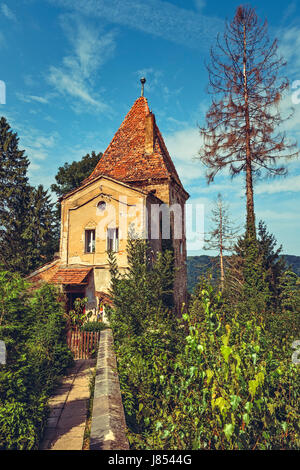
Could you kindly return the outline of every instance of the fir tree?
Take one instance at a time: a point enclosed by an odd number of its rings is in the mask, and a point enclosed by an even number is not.
[[[18,145],[19,140],[16,133],[13,133],[5,117],[0,118],[0,265],[5,269],[22,272],[24,272],[24,254],[26,251],[26,238],[24,232],[26,229],[26,220],[30,189],[28,182],[27,173],[29,162],[24,150],[19,150]]]
[[[58,249],[58,241],[55,228],[55,222],[54,203],[51,202],[50,196],[43,186],[39,184],[38,188],[31,188],[30,192],[29,203],[26,220],[26,229],[24,232],[24,237],[26,237],[26,246],[27,250],[25,258],[27,263],[25,269],[27,273],[32,272],[42,264],[44,264],[52,260],[54,252]]]
[[[264,315],[271,297],[267,273],[264,266],[263,259],[258,240],[254,236],[250,237],[246,232],[237,242],[234,248],[234,253],[228,260],[229,267],[228,272],[227,293],[227,297],[230,305],[236,304],[243,317],[250,319],[253,315]]]
[[[286,269],[286,264],[284,260],[280,255],[282,251],[282,245],[276,248],[277,242],[275,236],[269,233],[268,233],[266,225],[263,221],[259,221],[258,228],[258,235],[259,251],[261,256],[262,266],[265,273],[271,296],[270,301],[274,310],[277,310],[279,303],[280,283],[280,279]]]
[[[299,318],[300,310],[300,278],[296,274],[291,271],[287,270],[281,275],[279,288],[280,292],[279,297],[282,311],[297,312]]]
[[[27,174],[29,163],[24,150],[19,150],[18,145],[19,140],[16,133],[13,133],[6,120],[3,116],[0,120],[0,265],[3,269],[13,272],[18,272],[25,275],[31,272],[39,266],[51,260],[58,244],[54,225],[55,221],[53,205],[48,194],[41,185],[36,189],[29,184]]]
[[[127,246],[128,268],[125,274],[121,275],[118,268],[115,253],[109,251],[109,259],[111,279],[111,294],[114,305],[109,318],[113,328],[115,336],[119,340],[123,337],[134,335],[139,336],[145,332],[154,318],[162,320],[166,320],[174,315],[170,308],[172,304],[174,272],[174,262],[172,252],[166,251],[163,253],[158,253],[154,259],[150,259],[149,254],[150,249],[148,244],[145,240],[129,238]],[[126,316],[126,321],[124,324],[124,316]]]

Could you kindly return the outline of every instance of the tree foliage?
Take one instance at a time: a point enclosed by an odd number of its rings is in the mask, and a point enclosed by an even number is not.
[[[167,450],[186,449],[262,449],[298,449],[300,444],[300,437],[298,400],[300,383],[296,365],[292,363],[291,338],[284,329],[278,330],[275,339],[268,319],[253,305],[257,314],[250,310],[250,316],[238,310],[243,304],[230,304],[207,277],[202,277],[191,299],[189,311],[177,319],[164,310],[163,293],[166,289],[166,275],[160,277],[161,267],[159,258],[153,267],[147,265],[147,247],[144,241],[134,240],[129,243],[129,271],[125,274],[120,274],[114,254],[110,254],[113,306],[109,316],[114,334],[119,376],[131,447],[135,449],[163,449]],[[248,257],[252,252],[252,262],[260,260],[259,267],[263,271],[263,262],[274,267],[276,262],[272,237],[267,236],[265,226],[260,224],[264,249],[259,255],[259,241],[255,239],[257,251],[245,250]],[[257,267],[248,275],[254,285],[260,278],[253,273]],[[286,287],[286,298],[290,299],[291,287]],[[250,258],[245,260],[245,269],[250,269]],[[261,303],[266,310],[266,299],[262,296]],[[282,281],[291,286],[290,280]],[[268,286],[266,275],[263,282]]]
[[[160,315],[164,318],[172,315],[170,308],[172,304],[174,272],[173,255],[172,251],[158,252],[153,260],[150,248],[148,244],[145,240],[134,238],[129,238],[127,246],[128,268],[124,275],[120,275],[116,260],[115,253],[109,251],[109,256],[111,280],[111,291],[114,307],[111,311],[109,319],[115,331],[117,338],[128,335],[141,335],[148,327],[150,321],[152,324],[154,315]],[[123,320],[124,314],[126,317],[126,326]]]
[[[58,379],[72,362],[72,356],[66,345],[64,310],[56,288],[46,284],[33,292],[31,288],[19,275],[1,271],[0,276],[0,339],[4,341],[7,347],[7,363],[0,369],[0,449],[9,450],[37,449],[47,418],[47,401],[55,386]]]
[[[55,177],[56,183],[51,185],[51,190],[56,193],[57,196],[60,197],[74,189],[80,186],[83,180],[87,178],[94,169],[102,156],[101,152],[97,154],[93,150],[90,154],[86,154],[81,160],[70,163],[66,163],[61,167],[59,167],[58,171]]]
[[[203,281],[192,300],[191,308],[177,324],[177,328],[170,329],[168,323],[156,317],[150,329],[143,335],[132,334],[118,338],[116,346],[120,381],[129,430],[129,438],[132,448],[176,450],[197,449],[239,450],[252,449],[298,449],[300,444],[299,411],[298,407],[299,387],[299,376],[291,358],[291,348],[289,342],[282,343],[280,349],[276,345],[270,346],[269,337],[263,321],[258,316],[246,321],[240,320],[237,312],[228,317],[224,316],[222,295],[211,286],[209,281]],[[124,315],[120,320],[126,329],[127,319]]]

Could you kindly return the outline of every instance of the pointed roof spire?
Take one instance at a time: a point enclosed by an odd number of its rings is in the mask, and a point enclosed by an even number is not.
[[[137,99],[125,118],[91,175],[84,182],[89,181],[101,175],[105,175],[127,183],[135,183],[145,181],[152,179],[159,180],[172,178],[182,187],[180,180],[157,125],[155,121],[154,115],[150,112],[147,100],[143,95]]]
[[[144,77],[143,76],[140,80],[141,84],[142,84],[141,91],[141,97],[145,96],[144,95],[144,86],[146,82],[146,78]]]

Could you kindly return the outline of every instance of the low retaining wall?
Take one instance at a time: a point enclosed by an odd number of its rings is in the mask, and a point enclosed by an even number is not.
[[[107,329],[101,332],[97,360],[93,407],[90,440],[90,450],[125,450],[129,449],[129,444],[126,435],[126,425],[117,370],[117,366],[115,354],[113,348],[113,337],[111,329]]]

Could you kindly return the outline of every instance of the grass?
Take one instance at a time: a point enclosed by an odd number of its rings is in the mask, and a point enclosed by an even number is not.
[[[85,429],[84,433],[83,444],[82,450],[90,450],[90,436],[91,430],[92,416],[93,406],[94,392],[95,384],[96,370],[96,366],[92,371],[89,384],[90,396],[87,406],[87,416]]]

